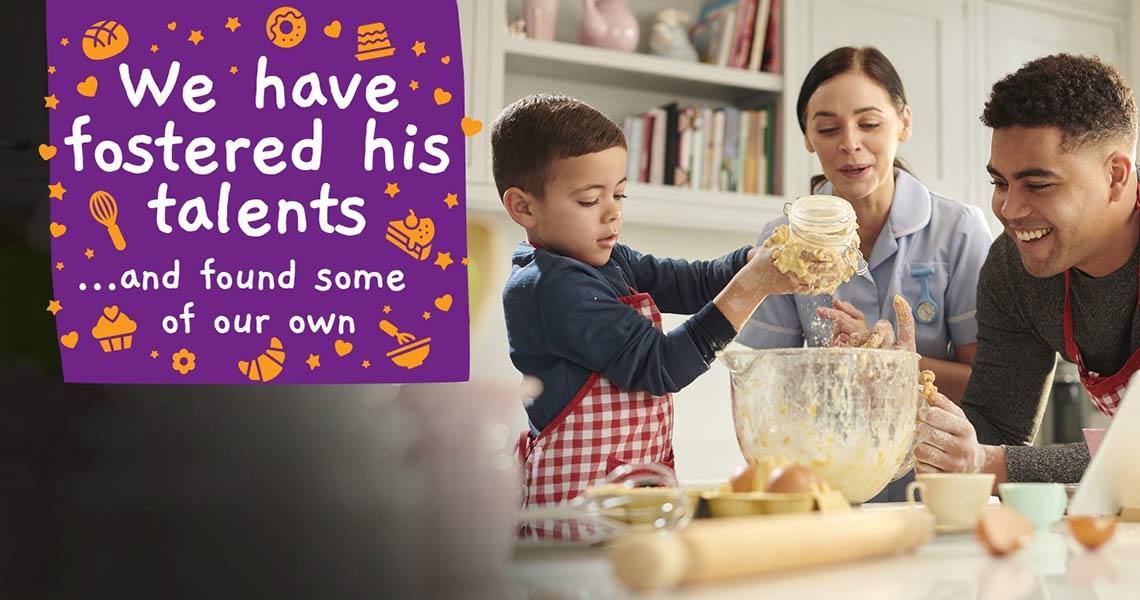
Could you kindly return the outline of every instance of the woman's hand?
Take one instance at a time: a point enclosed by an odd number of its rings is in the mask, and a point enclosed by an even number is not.
[[[836,339],[842,334],[849,336],[858,333],[865,332],[868,328],[864,313],[851,304],[842,300],[834,299],[832,308],[826,307],[819,307],[816,312],[819,317],[830,320],[834,323],[831,335],[831,345],[836,345]]]
[[[833,337],[833,346],[844,347],[873,348],[906,350],[911,352],[915,352],[915,324],[910,305],[901,296],[896,295],[893,300],[893,306],[898,324],[898,333],[897,338],[891,323],[885,320],[880,320],[869,328],[849,334],[843,332]],[[819,310],[826,310],[825,306]]]

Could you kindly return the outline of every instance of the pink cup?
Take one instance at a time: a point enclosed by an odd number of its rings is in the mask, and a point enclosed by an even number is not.
[[[1082,429],[1087,445],[1090,457],[1094,456],[1101,443],[1106,430],[1103,428],[1085,428]]]

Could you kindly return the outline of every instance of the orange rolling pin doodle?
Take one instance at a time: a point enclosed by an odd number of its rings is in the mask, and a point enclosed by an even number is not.
[[[92,25],[83,33],[82,48],[84,53],[90,60],[103,60],[111,58],[122,52],[128,46],[129,38],[126,28],[119,22],[111,20],[99,20]]]
[[[126,244],[120,228],[116,224],[118,209],[115,199],[108,192],[100,190],[92,194],[89,203],[90,212],[95,220],[100,224],[106,227],[116,250],[121,251],[125,249]]]
[[[355,55],[358,61],[364,61],[391,56],[396,50],[390,43],[383,22],[377,22],[359,26],[357,30],[357,51]]]
[[[300,11],[292,7],[285,6],[277,9],[270,14],[266,22],[266,30],[268,37],[273,44],[281,48],[292,48],[301,43],[305,36],[307,27],[305,18]]]
[[[396,365],[411,369],[421,366],[429,354],[431,338],[424,338],[417,341],[414,335],[404,332],[400,332],[395,325],[386,320],[381,320],[379,324],[380,329],[388,335],[395,338],[400,347],[387,353],[386,356]]]
[[[276,337],[271,337],[269,348],[259,356],[249,361],[238,361],[238,369],[252,381],[268,382],[274,379],[284,370],[285,353],[281,341]]]
[[[386,239],[395,246],[414,258],[422,261],[427,259],[431,251],[431,243],[434,238],[435,232],[434,222],[429,218],[419,218],[409,209],[409,215],[402,220],[390,221],[387,230]]]
[[[119,310],[118,305],[104,307],[103,312],[92,331],[92,336],[100,343],[102,350],[106,353],[130,349],[132,345],[133,335],[137,329],[137,324],[126,315]]]

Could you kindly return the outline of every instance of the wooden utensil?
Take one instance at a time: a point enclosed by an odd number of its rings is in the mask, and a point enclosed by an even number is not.
[[[747,517],[719,520],[694,521],[681,531],[670,534],[638,534],[616,544],[610,557],[617,578],[633,590],[645,590],[777,572],[872,557],[899,554],[913,550],[934,537],[934,519],[927,511],[918,509],[898,509],[831,514],[817,513],[798,515]]]

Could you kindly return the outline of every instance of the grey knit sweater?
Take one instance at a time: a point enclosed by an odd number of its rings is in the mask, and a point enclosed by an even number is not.
[[[1064,342],[1063,321],[1065,287],[1063,274],[1041,280],[1026,273],[1014,242],[1004,233],[993,243],[979,279],[977,319],[979,328],[978,346],[972,375],[963,400],[963,409],[974,426],[980,443],[1006,445],[1009,481],[1033,481],[1078,482],[1090,459],[1085,444],[1048,447],[1031,447],[1045,409],[1058,353],[1069,361]],[[1140,244],[1124,266],[1107,276],[1092,279],[1074,268],[1071,283],[1074,326],[1074,336],[1087,368],[1104,376],[1116,373],[1140,345],[1140,312],[1137,303]]]

